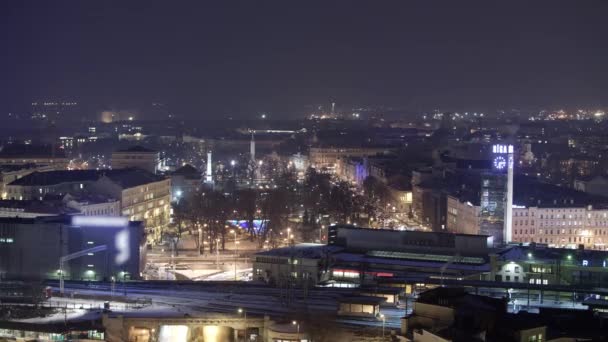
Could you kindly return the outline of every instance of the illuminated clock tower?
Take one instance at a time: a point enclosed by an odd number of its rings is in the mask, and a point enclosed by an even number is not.
[[[513,184],[514,150],[512,145],[492,145],[492,166],[491,170],[482,174],[481,194],[480,233],[492,236],[494,240],[494,245],[501,245],[512,241],[512,218]]]

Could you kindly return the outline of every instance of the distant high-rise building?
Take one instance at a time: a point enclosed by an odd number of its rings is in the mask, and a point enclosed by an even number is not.
[[[480,234],[490,235],[494,237],[494,243],[498,245],[505,243],[510,242],[512,238],[512,209],[513,187],[513,145],[493,145],[493,151],[492,169],[482,173],[481,180],[480,221]]]

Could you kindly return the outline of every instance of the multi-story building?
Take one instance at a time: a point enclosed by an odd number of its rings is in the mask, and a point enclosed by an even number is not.
[[[128,217],[133,221],[144,221],[150,241],[159,241],[163,229],[169,224],[171,193],[170,179],[155,175],[142,169],[130,168],[128,169],[104,170],[86,170],[35,172],[19,179],[7,185],[8,198],[19,200],[43,199],[46,195],[63,195],[85,191],[95,194],[101,194],[120,201],[120,215]],[[101,207],[93,210],[112,210],[112,203],[94,204]]]
[[[513,225],[514,231],[513,242],[533,242],[542,243],[556,247],[575,248],[582,245],[584,248],[604,250],[608,249],[608,208],[595,209],[591,206],[588,207],[553,207],[549,208],[525,207],[514,209]]]
[[[116,151],[112,153],[111,164],[113,169],[127,168],[131,168],[133,167],[142,169],[152,173],[156,173],[159,170],[161,161],[159,152],[140,146],[134,146],[129,148]]]
[[[5,278],[36,279],[56,279],[60,277],[59,262],[60,257],[99,246],[99,251],[92,251],[78,258],[65,262],[63,272],[65,279],[84,280],[109,280],[113,277],[118,280],[127,279],[139,279],[144,268],[146,251],[144,229],[141,222],[129,222],[125,218],[109,217],[103,219],[80,216],[48,216],[33,218],[0,218],[0,277]]]
[[[159,242],[163,231],[169,223],[171,208],[170,204],[171,198],[171,183],[170,178],[160,177],[139,169],[124,169],[130,171],[123,174],[119,173],[117,174],[109,173],[104,175],[95,182],[92,186],[93,191],[104,194],[120,200],[122,216],[128,217],[132,221],[144,221],[147,234],[150,242]]]
[[[480,211],[479,200],[475,201],[474,197],[469,200],[462,200],[452,195],[447,195],[447,214],[446,227],[448,231],[469,234],[478,234],[480,229]]]
[[[329,172],[334,173],[338,164],[340,158],[353,157],[364,157],[388,153],[395,148],[387,147],[311,147],[309,151],[309,158],[311,166],[315,168],[327,170]]]
[[[33,172],[6,185],[6,198],[14,200],[31,200],[35,199],[42,200],[47,195],[64,195],[68,193],[82,191],[87,188],[100,177],[105,172],[115,172],[108,170],[104,171],[96,170],[74,170],[68,171],[63,171]]]
[[[393,182],[387,186],[389,191],[390,201],[391,210],[396,214],[399,219],[404,219],[408,218],[412,213],[412,202],[413,198],[412,190],[410,182]]]
[[[9,144],[1,147],[0,150],[0,165],[13,164],[25,164],[48,165],[52,165],[56,169],[66,169],[69,162],[62,150],[55,149],[51,146],[41,145],[29,145]]]
[[[14,181],[31,173],[36,171],[41,172],[48,171],[57,170],[57,165],[31,164],[8,164],[4,165],[0,165],[0,199],[8,199],[8,194],[6,190],[6,185]]]
[[[63,197],[62,201],[66,207],[77,210],[80,215],[89,216],[121,216],[121,204],[119,200],[114,198],[99,194],[80,192],[79,193],[67,194]]]
[[[365,158],[353,157],[346,157],[344,158],[338,158],[338,161],[336,165],[336,176],[340,179],[348,182],[354,185],[358,186],[362,186],[365,179],[368,175],[367,164]]]
[[[608,209],[602,206],[595,207],[573,199],[562,199],[546,202],[541,200],[533,201],[527,205],[517,205],[513,207],[512,221],[513,225],[511,242],[522,243],[539,243],[546,244],[551,247],[576,248],[581,245],[588,249],[608,250]],[[477,234],[481,232],[481,219],[479,203],[474,203],[450,194],[447,203],[447,227],[450,232],[460,233]],[[516,190],[516,198],[519,192]]]

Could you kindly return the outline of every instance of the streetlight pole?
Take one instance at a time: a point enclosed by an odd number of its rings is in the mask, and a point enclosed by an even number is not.
[[[238,253],[237,236],[236,232],[234,229],[230,232],[234,234],[235,253],[234,256],[234,280],[237,281],[237,261]]]
[[[219,243],[220,239],[218,237],[216,240],[216,266],[219,270]]]
[[[238,311],[239,314],[243,314],[244,318],[245,334],[245,338],[247,341],[247,328],[248,330],[247,323],[247,314],[245,309],[241,308],[239,308]]]
[[[382,336],[384,339],[385,333],[385,316],[386,315],[382,314],[380,316],[382,320]]]
[[[201,256],[202,234],[202,230],[200,227],[198,230],[198,255]]]

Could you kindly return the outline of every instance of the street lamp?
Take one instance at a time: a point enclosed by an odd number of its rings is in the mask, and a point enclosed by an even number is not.
[[[216,240],[216,266],[219,270],[219,243],[220,239],[218,237]]]
[[[236,232],[234,229],[230,231],[234,236],[235,251],[234,258],[234,280],[237,281],[237,261],[238,251],[237,236]]]
[[[245,329],[247,329],[247,315],[246,310],[242,308],[238,308],[238,313],[244,316],[245,324]]]
[[[382,336],[384,339],[385,333],[385,315],[383,314],[381,314],[380,317],[382,320]]]
[[[292,325],[295,325],[297,329],[297,341],[300,341],[299,330],[300,332],[300,326],[299,322],[298,322],[294,320],[293,322],[292,320]]]
[[[198,230],[198,255],[201,256],[201,252],[202,236],[202,230],[200,227]]]

